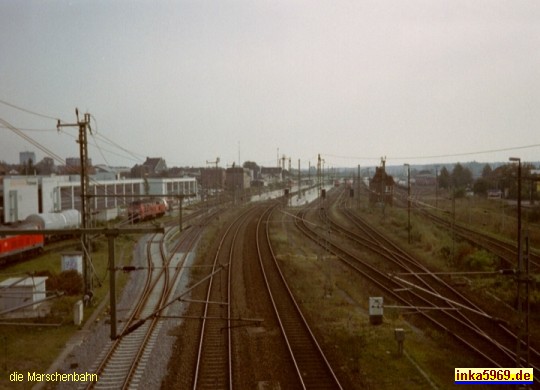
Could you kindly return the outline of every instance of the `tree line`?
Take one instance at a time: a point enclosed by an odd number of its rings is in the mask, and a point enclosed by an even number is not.
[[[474,192],[474,195],[487,196],[489,190],[500,190],[504,197],[512,199],[516,199],[518,195],[518,168],[517,164],[506,164],[493,169],[489,163],[484,166],[480,177],[474,179],[472,171],[467,167],[457,163],[453,168],[451,172],[445,167],[442,168],[437,177],[437,183],[439,187],[444,189],[453,190],[456,197],[465,196],[467,192]],[[521,195],[523,199],[538,200],[537,186],[540,177],[531,173],[535,168],[531,163],[522,163],[522,171],[521,175],[522,187]]]

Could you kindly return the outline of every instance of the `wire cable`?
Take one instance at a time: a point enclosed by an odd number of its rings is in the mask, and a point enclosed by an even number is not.
[[[386,159],[401,160],[430,159],[441,158],[455,157],[459,157],[482,154],[494,153],[511,151],[516,150],[528,149],[533,148],[540,147],[540,144],[532,144],[530,145],[519,146],[504,148],[478,151],[459,153],[437,155],[411,156],[390,156]],[[361,160],[380,160],[380,157],[343,156],[330,154],[320,154],[326,156],[334,158],[348,159]]]
[[[10,107],[27,113],[44,118],[49,119],[51,119],[55,121],[57,121],[60,119],[51,116],[39,113],[16,105],[0,99],[0,103]]]
[[[47,155],[51,157],[61,164],[65,164],[65,160],[41,144],[25,134],[19,129],[12,125],[4,119],[0,118],[0,123],[5,126],[16,134],[30,143],[42,151]]]
[[[18,127],[19,130],[31,132],[55,132],[58,130],[55,128],[44,128],[40,129],[34,128],[22,128]],[[0,128],[3,128],[8,129],[8,127],[4,125],[0,125]]]

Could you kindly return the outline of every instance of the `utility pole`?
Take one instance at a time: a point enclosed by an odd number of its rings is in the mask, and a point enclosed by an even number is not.
[[[356,189],[357,193],[356,192],[357,204],[357,209],[359,209],[360,199],[360,191],[361,181],[360,183],[361,177],[361,166],[362,165],[358,164],[358,168],[357,181]]]
[[[525,352],[526,364],[529,367],[530,359],[530,344],[529,326],[530,304],[529,297],[530,291],[529,282],[530,284],[529,245],[528,230],[526,233],[526,254],[523,253],[522,222],[522,166],[521,159],[516,157],[512,157],[508,160],[518,163],[517,172],[518,189],[517,198],[517,225],[517,268],[516,272],[517,288],[518,331],[516,349],[516,367],[522,367],[522,356]],[[525,351],[522,351],[523,340],[525,343]]]
[[[322,193],[321,172],[321,158],[319,153],[318,157],[317,168],[317,177],[318,195],[320,197],[322,197]]]
[[[298,159],[298,194],[297,198],[300,199],[301,197],[301,171],[300,173],[301,165],[301,161],[302,160]]]
[[[406,163],[403,165],[407,166],[407,182],[408,190],[407,194],[408,214],[408,223],[407,227],[408,235],[408,244],[411,244],[411,223],[410,219],[411,203],[411,196],[410,175],[410,164]]]
[[[382,157],[381,160],[381,186],[380,186],[382,205],[382,209],[383,219],[385,216],[386,196],[386,174],[385,169],[386,157]]]
[[[78,140],[80,152],[81,178],[81,226],[83,230],[89,228],[90,210],[88,199],[88,189],[89,185],[88,170],[87,163],[88,165],[87,134],[88,129],[91,133],[90,120],[90,113],[84,113],[84,119],[80,120],[78,109],[76,109],[77,123],[67,124],[61,124],[59,119],[56,127],[59,131],[61,127],[79,127],[79,140]],[[87,233],[82,233],[81,238],[83,257],[83,268],[84,288],[85,294],[92,293],[93,288],[92,283],[92,272],[89,241]]]
[[[435,195],[436,197],[435,202],[435,207],[437,210],[438,206],[438,166],[435,166],[435,174],[436,172],[435,179]]]

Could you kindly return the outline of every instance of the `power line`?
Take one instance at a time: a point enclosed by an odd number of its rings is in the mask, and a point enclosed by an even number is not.
[[[20,106],[0,99],[0,103],[15,109],[37,116],[48,119],[51,119],[57,122],[59,118],[37,112]],[[6,125],[0,125],[0,128],[4,128],[9,129],[13,131],[23,138],[37,147],[42,150],[39,146],[35,145],[33,141],[17,132],[20,131],[33,131],[40,132],[59,131],[56,129],[26,129],[18,128],[10,124]],[[133,161],[141,162],[141,159],[144,160],[144,156],[141,155],[137,156],[136,153],[130,151],[122,147],[113,141],[98,133],[97,130],[97,121],[94,115],[90,115],[95,124],[96,130],[96,135],[105,138],[108,142],[110,144],[116,147],[129,154],[135,158]],[[94,136],[95,147],[97,147],[104,160],[107,161],[98,145],[97,146],[97,141]],[[126,158],[126,156],[119,155],[111,151],[107,151],[120,157]],[[63,164],[65,164],[64,160],[57,160]],[[52,153],[44,152],[47,154],[51,154]],[[18,131],[13,130],[17,129]]]
[[[54,128],[44,128],[40,129],[36,128],[17,128],[22,131],[33,132],[56,132],[58,131]],[[0,128],[3,128],[8,129],[8,127],[4,125],[0,125]]]
[[[540,144],[533,144],[529,145],[519,146],[498,149],[494,149],[478,151],[459,153],[437,155],[409,156],[389,156],[388,159],[399,160],[431,159],[439,158],[458,157],[474,155],[504,152],[540,147]],[[366,160],[379,160],[380,157],[352,156],[344,156],[329,154],[323,154],[329,157],[345,159]]]
[[[0,103],[8,106],[13,108],[30,114],[48,119],[51,119],[57,121],[60,119],[51,116],[39,113],[16,105],[5,101],[0,99]]]
[[[468,152],[452,154],[440,155],[429,156],[413,157],[391,157],[394,159],[420,159],[435,158],[456,157],[472,155],[481,154],[487,154],[491,153],[504,152],[516,150],[527,149],[531,148],[540,147],[540,144],[533,144],[531,145],[520,146],[497,149],[486,150],[473,152]]]
[[[134,158],[131,158],[125,155],[120,154],[108,149],[101,147],[102,150],[119,157],[137,162],[141,162],[142,160],[143,159],[136,157],[133,153]],[[59,131],[64,134],[76,140],[79,138],[75,135],[71,134],[61,129]],[[94,141],[93,143],[89,143],[89,145],[98,148],[100,147],[97,144],[96,137],[94,137]],[[102,135],[97,134],[97,138],[103,138],[103,135]],[[127,150],[124,150],[128,153],[131,153]],[[113,144],[112,144],[110,145],[117,146]],[[121,148],[119,148],[123,150],[125,149]]]
[[[96,147],[98,150],[101,156],[107,165],[107,166],[111,166],[110,165],[102,150],[100,146],[98,145],[97,140],[93,133],[91,133],[91,135],[94,140]]]
[[[125,152],[129,154],[133,157],[138,161],[144,160],[146,156],[129,150],[123,147],[114,141],[102,134],[97,134],[97,138],[98,137],[102,138],[105,142],[112,146],[114,146]]]
[[[0,123],[5,126],[16,134],[30,143],[42,151],[47,155],[51,157],[61,164],[65,165],[65,160],[41,144],[25,134],[19,129],[12,125],[4,119],[0,118]]]

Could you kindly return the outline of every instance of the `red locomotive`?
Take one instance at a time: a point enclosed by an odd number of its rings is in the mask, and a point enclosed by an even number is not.
[[[167,202],[163,199],[144,199],[135,201],[129,204],[128,209],[128,217],[130,221],[142,221],[152,219],[163,216],[167,210]]]
[[[43,250],[44,242],[44,236],[41,234],[36,234],[34,235],[13,235],[0,237],[0,264],[6,263],[8,259],[17,258],[22,258],[27,255],[32,255],[40,252]],[[18,229],[31,230],[32,226],[21,225]],[[36,226],[32,227],[37,230]]]
[[[40,229],[66,229],[79,227],[81,218],[78,210],[65,210],[59,213],[50,213],[34,214],[27,217],[25,221],[4,228],[13,230],[14,234],[18,230],[36,230],[36,234],[26,235],[8,235],[0,237],[0,264],[4,264],[13,259],[23,259],[42,251],[46,240],[51,239],[51,235],[46,237],[42,234],[38,234]]]

